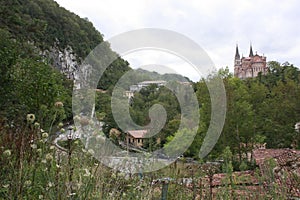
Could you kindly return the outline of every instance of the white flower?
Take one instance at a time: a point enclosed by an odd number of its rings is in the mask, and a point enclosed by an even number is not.
[[[33,114],[27,114],[27,122],[32,123],[35,121],[35,115]]]
[[[37,145],[36,144],[32,144],[30,145],[32,149],[37,149]]]
[[[91,174],[88,169],[85,168],[84,171],[85,169],[85,174],[82,176],[89,177]]]
[[[62,102],[58,101],[57,103],[56,101],[54,105],[56,106],[54,107],[61,108],[64,106]]]
[[[29,180],[28,180],[24,182],[25,186],[30,186],[31,185],[31,181]]]
[[[48,182],[48,187],[53,187],[55,185],[51,182]]]
[[[42,149],[40,148],[35,151],[39,154],[41,154],[42,153]]]
[[[39,195],[39,199],[43,199],[44,198],[43,195]]]
[[[54,144],[53,146],[52,144],[50,147],[50,150],[54,150],[55,148]]]
[[[89,149],[88,152],[90,154],[93,156],[95,153],[93,149]]]
[[[63,127],[63,123],[61,121],[58,125],[59,128],[62,128]]]
[[[42,134],[42,138],[48,138],[48,136],[49,136],[47,132],[45,132]]]
[[[34,125],[35,128],[39,128],[40,126],[41,125],[37,122],[35,122]]]
[[[49,161],[53,160],[53,156],[49,153],[47,155],[46,153],[46,157],[45,155],[47,161]]]
[[[3,154],[4,156],[9,157],[11,156],[11,150],[8,149],[4,151]]]

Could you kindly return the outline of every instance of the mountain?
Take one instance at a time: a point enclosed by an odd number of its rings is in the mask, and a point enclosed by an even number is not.
[[[13,123],[22,122],[27,113],[35,113],[36,119],[44,128],[56,122],[63,120],[70,120],[72,117],[72,97],[73,81],[82,62],[89,53],[99,44],[103,41],[103,36],[100,32],[96,30],[92,23],[61,7],[54,0],[0,0],[0,121],[4,120],[7,123]],[[112,87],[124,73],[130,69],[129,63],[121,58],[117,58],[106,70],[98,84],[98,88],[105,90],[111,89]],[[107,57],[117,54],[111,50],[108,43],[102,56]],[[64,110],[58,110],[55,106],[55,102],[63,102],[64,106]]]
[[[22,43],[29,43],[37,49],[35,53],[47,59],[49,64],[56,68],[68,77],[68,78],[73,79],[81,62],[93,49],[103,41],[103,36],[100,32],[96,30],[92,23],[87,20],[89,19],[84,19],[60,6],[55,1],[51,0],[0,0],[0,28],[9,32],[11,37]],[[108,89],[111,84],[115,83],[120,76],[129,69],[129,63],[119,57],[108,69],[100,83],[99,87],[102,89]],[[108,46],[107,52],[103,52],[108,55],[114,53]]]

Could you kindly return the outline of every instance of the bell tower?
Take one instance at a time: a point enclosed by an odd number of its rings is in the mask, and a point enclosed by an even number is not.
[[[241,66],[241,58],[239,52],[238,45],[236,45],[236,50],[234,62],[234,73],[235,75],[238,74]]]

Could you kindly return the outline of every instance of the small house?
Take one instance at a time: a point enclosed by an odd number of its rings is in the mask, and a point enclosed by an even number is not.
[[[126,142],[128,145],[132,145],[136,147],[142,147],[144,143],[145,137],[146,133],[147,135],[147,130],[130,130],[126,132]]]

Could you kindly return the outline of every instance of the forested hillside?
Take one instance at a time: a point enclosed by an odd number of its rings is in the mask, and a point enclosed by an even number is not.
[[[76,55],[68,58],[68,54],[64,55],[68,62],[74,63],[69,73],[75,73],[81,62],[95,46],[104,41],[102,36],[87,19],[83,19],[61,7],[54,0],[39,0],[35,1],[29,0],[0,0],[0,57],[1,69],[0,78],[1,82],[0,97],[1,116],[16,121],[16,118],[24,116],[27,113],[35,113],[42,123],[45,119],[41,116],[49,116],[49,112],[52,112],[55,101],[62,101],[65,106],[65,113],[61,117],[66,120],[71,120],[71,101],[72,81],[66,79],[61,73],[63,68],[68,68],[70,64],[62,63],[60,59],[52,60],[65,52]],[[129,64],[120,58],[113,62],[99,82],[99,88],[106,90],[117,82],[120,76],[129,69]],[[112,54],[115,52],[108,48],[106,54]]]

